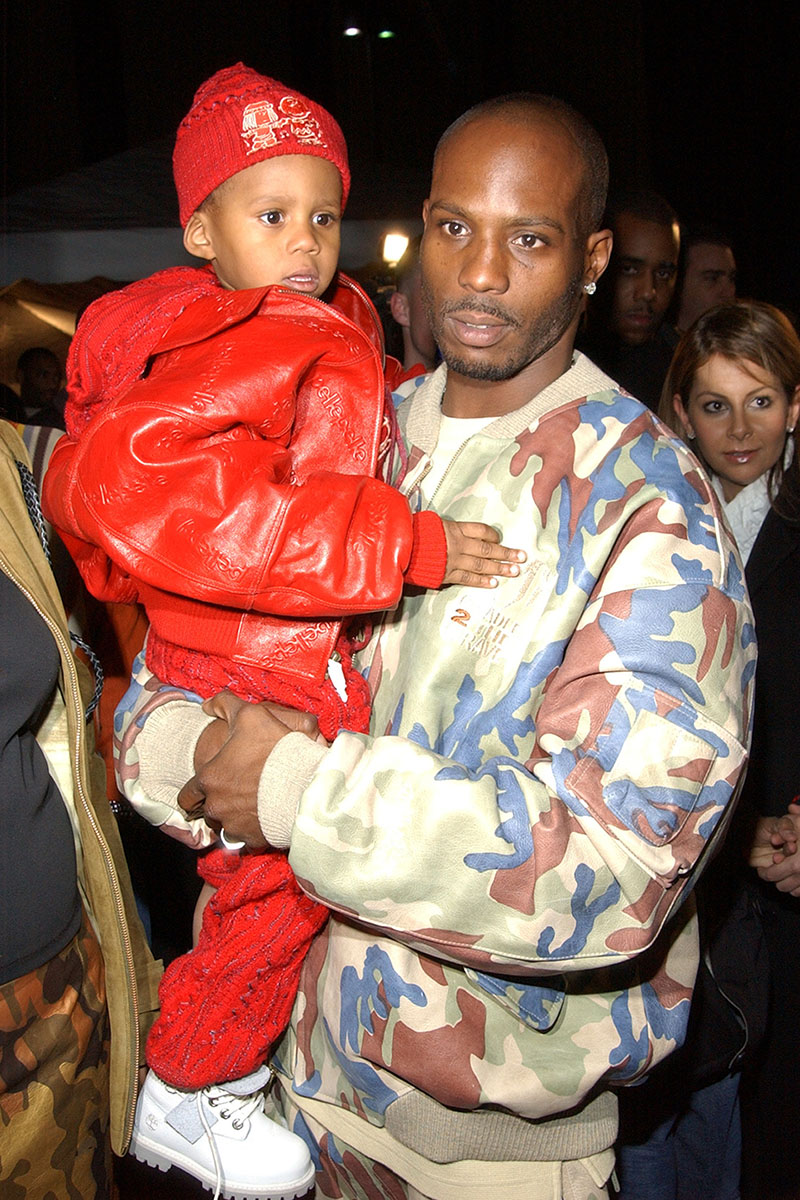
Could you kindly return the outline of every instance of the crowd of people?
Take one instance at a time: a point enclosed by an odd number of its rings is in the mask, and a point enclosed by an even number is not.
[[[189,1174],[219,1197],[446,1200],[462,1195],[525,1200],[769,1200],[800,1195],[793,1141],[775,1135],[797,1094],[793,937],[800,904],[800,792],[791,751],[796,677],[790,629],[800,549],[800,342],[788,317],[767,303],[737,299],[733,247],[710,225],[687,230],[664,197],[646,191],[608,195],[608,156],[594,128],[564,101],[524,92],[478,103],[441,133],[423,212],[424,232],[401,263],[389,308],[402,354],[386,357],[382,325],[365,289],[338,269],[341,224],[351,182],[344,136],[330,113],[292,88],[238,63],[203,82],[177,132],[173,162],[185,247],[202,265],[169,269],[102,297],[81,316],[66,365],[65,434],[48,447],[46,471],[29,455],[31,403],[7,404],[0,430],[4,503],[1,534],[3,895],[0,943],[0,1191],[11,1200],[112,1199],[112,1152]],[[97,719],[50,563],[49,523],[115,630],[128,629],[112,737]],[[194,933],[161,971],[152,931],[170,902],[159,875],[196,862]],[[35,350],[21,367],[57,392],[63,376]],[[94,740],[114,763],[108,783]]]

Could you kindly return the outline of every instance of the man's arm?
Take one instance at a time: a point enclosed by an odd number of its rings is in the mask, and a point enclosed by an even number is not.
[[[272,844],[291,843],[290,860],[305,889],[334,909],[433,955],[491,971],[555,972],[610,965],[650,946],[678,901],[731,797],[745,757],[750,658],[743,633],[750,611],[712,586],[647,590],[599,597],[576,632],[534,713],[522,702],[514,718],[522,746],[527,726],[537,730],[529,756],[496,752],[471,769],[408,737],[340,734],[327,753],[316,746],[301,775],[300,736],[263,717],[259,776],[263,811],[281,810]],[[245,831],[224,798],[225,772],[218,772],[209,811],[235,834]],[[673,637],[661,638],[667,613]]]
[[[515,672],[480,674],[468,654],[438,648],[454,616],[441,597],[424,599],[431,618],[416,644],[411,621],[380,643],[385,672],[378,694],[392,694],[391,705],[379,708],[378,727],[385,736],[340,734],[319,764],[301,798],[291,838],[290,861],[303,886],[328,906],[430,954],[488,970],[571,971],[613,964],[649,947],[678,903],[716,827],[723,825],[746,755],[755,651],[749,605],[728,542],[707,554],[665,528],[661,502],[630,519],[575,628],[561,643],[546,640],[535,627]],[[432,657],[446,653],[452,693],[444,697],[425,648]],[[285,757],[280,742],[271,756],[276,777]],[[385,680],[387,663],[399,682]],[[553,606],[569,602],[553,592]]]

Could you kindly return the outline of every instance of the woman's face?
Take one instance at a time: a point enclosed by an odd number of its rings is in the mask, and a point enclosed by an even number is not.
[[[748,360],[733,360],[716,353],[696,372],[686,410],[677,394],[673,399],[675,411],[688,438],[696,437],[698,448],[711,469],[720,479],[725,500],[730,501],[743,488],[769,470],[783,453],[787,433],[796,423],[800,406],[800,387],[789,397],[778,379],[762,367]]]

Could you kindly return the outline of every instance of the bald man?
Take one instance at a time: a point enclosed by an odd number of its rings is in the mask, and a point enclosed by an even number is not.
[[[444,362],[434,373],[403,385],[399,414],[410,454],[402,488],[414,506],[491,523],[527,555],[517,575],[479,594],[464,589],[408,594],[378,628],[362,660],[375,699],[370,734],[341,733],[323,746],[301,724],[223,694],[206,705],[218,717],[198,744],[190,790],[205,797],[205,815],[253,846],[286,846],[301,887],[329,907],[332,915],[306,961],[292,1025],[278,1049],[276,1103],[312,1148],[318,1197],[534,1198],[607,1196],[617,1121],[613,1087],[637,1080],[682,1040],[699,955],[693,901],[683,902],[709,840],[724,829],[746,750],[753,649],[739,567],[709,487],[678,442],[573,346],[583,301],[608,264],[612,235],[601,226],[607,179],[606,151],[587,121],[560,101],[524,94],[482,103],[454,123],[439,142],[424,217],[422,275],[424,303]]]

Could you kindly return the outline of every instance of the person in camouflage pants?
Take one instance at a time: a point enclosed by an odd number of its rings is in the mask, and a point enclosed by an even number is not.
[[[136,910],[114,816],[106,801],[102,761],[93,753],[84,713],[92,691],[87,671],[71,652],[67,621],[42,540],[44,534],[30,462],[23,441],[10,422],[0,421],[0,728],[0,1170],[0,1195],[5,1200],[109,1200],[113,1192],[112,1153],[126,1153],[136,1104],[141,1044],[153,1017],[161,969],[148,950]]]
[[[328,748],[268,710],[221,694],[204,706],[219,718],[196,742],[197,775],[180,793],[186,806],[204,797],[206,816],[253,846],[286,846],[301,887],[333,911],[306,960],[291,1025],[276,1053],[279,1104],[316,1159],[319,1198],[599,1198],[607,1195],[616,1129],[615,1087],[636,1082],[682,1041],[698,962],[697,925],[690,885],[726,828],[747,752],[756,645],[740,560],[722,521],[713,491],[695,459],[650,413],[572,347],[584,297],[607,265],[612,239],[601,225],[608,165],[599,137],[573,109],[553,99],[524,95],[484,102],[450,127],[437,148],[422,247],[423,294],[445,364],[432,375],[404,385],[399,413],[410,453],[402,489],[415,504],[457,519],[485,520],[528,556],[522,571],[490,591],[410,594],[382,622],[362,660],[375,699],[369,734],[340,733]]]
[[[103,964],[99,944],[87,922],[64,950],[40,967],[0,988],[0,1192],[5,1200],[31,1200],[39,1196],[110,1197],[111,1165],[108,1110],[109,1065],[108,1025]]]

